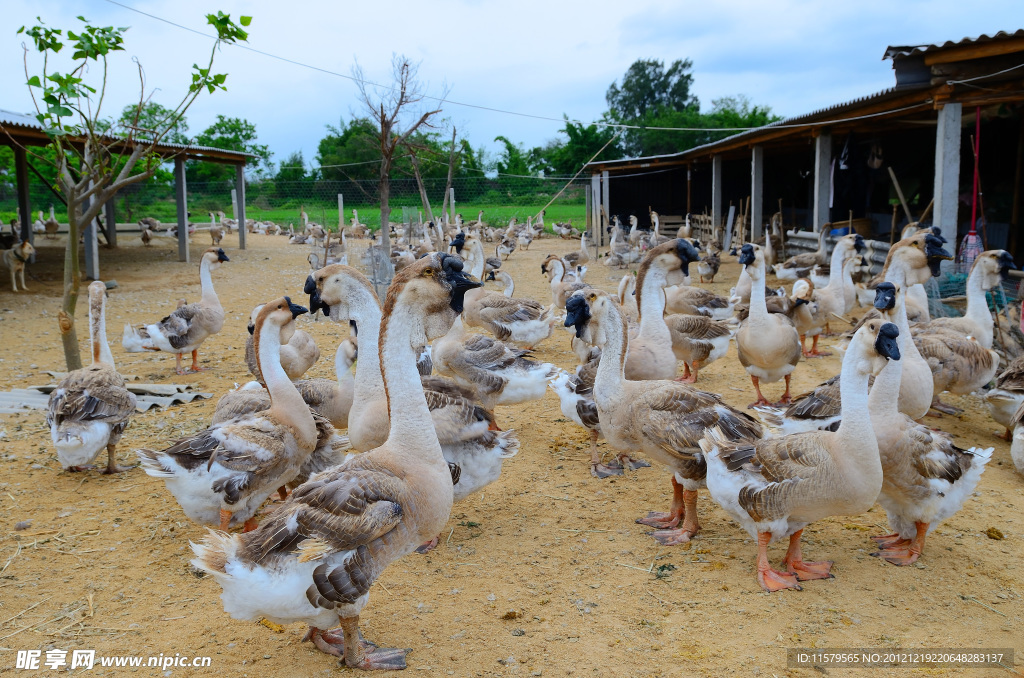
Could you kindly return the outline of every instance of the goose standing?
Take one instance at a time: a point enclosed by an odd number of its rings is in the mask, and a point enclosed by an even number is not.
[[[995,421],[1005,427],[1006,431],[1000,437],[1009,442],[1013,437],[1013,422],[1017,411],[1024,402],[1024,356],[1020,356],[1012,361],[1007,368],[997,378],[995,386],[986,394],[985,398],[992,417]]]
[[[921,554],[926,536],[941,522],[958,512],[966,498],[972,494],[993,451],[976,447],[966,450],[956,447],[950,436],[917,423],[899,411],[898,400],[902,361],[892,361],[875,377],[868,400],[871,422],[880,452],[884,478],[878,501],[886,511],[893,534],[871,538],[880,546],[880,551],[872,554],[896,565],[911,565]],[[876,297],[891,297],[894,306],[896,291],[892,283],[882,283],[876,289]]]
[[[320,351],[311,335],[303,330],[295,329],[288,341],[281,346],[280,353],[282,366],[289,378],[294,381],[302,377],[320,357]],[[247,329],[249,334],[246,340],[245,351],[245,361],[249,371],[258,381],[262,381],[258,362],[255,351],[255,321],[264,304],[260,304],[253,309]]]
[[[749,443],[728,441],[719,426],[711,430],[700,444],[707,461],[707,486],[713,498],[757,540],[757,580],[764,590],[800,589],[799,581],[830,578],[831,561],[804,562],[800,542],[803,529],[813,521],[833,515],[856,515],[872,507],[883,484],[882,466],[868,408],[868,377],[878,373],[889,359],[899,360],[898,327],[875,319],[864,325],[855,335],[844,357],[841,378],[843,418],[837,431],[814,431]],[[789,548],[783,561],[787,572],[772,569],[768,557],[768,543],[788,536]]]
[[[762,248],[748,243],[743,245],[739,262],[747,271],[752,281],[749,318],[739,326],[736,336],[738,358],[748,373],[754,386],[757,399],[750,407],[770,404],[760,391],[760,381],[774,382],[784,377],[786,389],[778,404],[789,404],[791,374],[799,362],[801,355],[799,335],[791,320],[779,314],[769,314],[766,306],[764,288],[765,269]]]
[[[390,430],[387,443],[316,476],[302,486],[255,531],[245,536],[211,533],[202,545],[193,545],[195,566],[211,574],[223,589],[224,610],[238,619],[267,618],[278,623],[303,622],[311,626],[307,636],[319,650],[342,657],[348,667],[367,669],[404,669],[407,650],[382,648],[360,638],[358,617],[368,601],[371,584],[390,563],[408,554],[443,528],[450,513],[457,472],[446,463],[436,437],[422,434],[433,425],[415,365],[417,348],[437,336],[461,309],[462,293],[477,285],[461,274],[461,260],[441,254],[425,258],[397,275],[388,292],[380,336],[380,350],[388,391]],[[336,619],[341,623],[340,632],[328,630]]]
[[[224,321],[224,311],[213,288],[211,272],[229,259],[221,248],[210,248],[202,255],[200,263],[200,277],[202,294],[200,302],[181,306],[159,322],[136,329],[129,324],[125,325],[122,340],[123,347],[129,352],[141,352],[148,350],[170,352],[176,355],[176,374],[185,374],[181,364],[182,354],[191,352],[192,364],[188,371],[197,372],[206,370],[198,365],[198,349],[204,340],[222,329]]]
[[[163,480],[190,520],[207,525],[219,525],[222,530],[243,522],[247,531],[255,527],[254,513],[275,490],[293,480],[316,447],[319,436],[314,416],[280,365],[280,348],[294,329],[294,318],[308,310],[283,297],[265,305],[256,320],[256,351],[271,403],[269,409],[214,425],[207,429],[180,439],[163,451],[140,449],[137,454],[147,474]]]
[[[49,217],[44,224],[44,227],[47,239],[56,239],[60,225],[55,216],[54,206],[50,204],[49,211]]]
[[[212,210],[209,214],[211,219],[210,234],[212,242],[212,246],[218,247],[224,235],[223,228],[217,225],[215,214]]]
[[[497,339],[522,344],[531,349],[550,336],[553,328],[553,306],[547,309],[541,304],[531,299],[518,299],[512,298],[508,284],[504,294],[479,288],[466,294],[465,304],[464,321],[469,327],[482,327],[488,329]],[[511,282],[511,276],[503,275]]]
[[[820,232],[818,238],[818,247],[816,251],[808,253],[803,253],[792,256],[783,263],[774,266],[774,273],[779,280],[795,280],[802,277],[807,277],[814,266],[824,264],[827,259],[826,241],[828,232],[824,227]]]
[[[62,467],[70,471],[84,471],[105,447],[108,458],[103,474],[111,474],[128,470],[115,463],[116,447],[136,408],[136,397],[126,389],[124,379],[117,371],[106,339],[105,322],[105,307],[106,287],[102,281],[94,281],[89,286],[89,316],[92,362],[90,366],[73,371],[63,378],[49,398],[46,421]]]
[[[679,382],[662,380],[638,382],[625,379],[623,367],[629,341],[624,317],[612,297],[594,290],[584,290],[572,295],[567,306],[566,327],[574,326],[576,335],[600,346],[602,353],[592,391],[601,431],[611,446],[619,452],[617,460],[605,465],[592,463],[592,473],[598,477],[622,474],[624,465],[632,470],[648,464],[632,459],[630,455],[640,451],[672,471],[673,500],[669,512],[652,512],[636,522],[658,528],[651,536],[664,545],[686,543],[700,530],[697,509],[698,490],[704,486],[707,467],[698,445],[707,427],[721,426],[730,440],[751,440],[762,437],[762,428],[753,418],[726,405],[717,395],[696,390]]]

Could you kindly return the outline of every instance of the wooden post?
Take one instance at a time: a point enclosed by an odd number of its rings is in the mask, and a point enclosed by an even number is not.
[[[688,214],[692,213],[692,203],[691,199],[692,195],[691,191],[692,185],[692,165],[688,163],[687,168],[686,206],[686,213]]]
[[[584,191],[585,201],[585,227],[587,232],[590,236],[593,243],[593,218],[592,199],[591,190],[588,189]]]
[[[190,256],[188,240],[188,222],[185,165],[184,156],[175,156],[175,165],[174,170],[177,219],[177,233],[179,262],[190,262]]]
[[[762,236],[763,214],[763,185],[764,163],[764,151],[763,146],[757,145],[752,148],[751,173],[751,194],[750,201],[751,223],[751,241],[756,241]]]
[[[601,202],[600,181],[600,174],[595,172],[591,177],[590,196],[591,194],[590,211],[591,235],[595,243],[599,237],[600,223],[600,206]]]
[[[344,205],[343,194],[339,193],[337,196],[339,216],[339,225],[338,229],[339,233],[345,228],[344,209]]]
[[[610,180],[608,170],[602,171],[602,202],[603,212],[599,213],[597,240],[597,245],[604,245],[606,240],[607,228],[610,222]]]
[[[821,228],[829,221],[831,178],[832,141],[830,134],[822,132],[815,139],[815,160],[813,194],[813,205],[812,220],[813,232],[819,233]]]
[[[712,196],[711,200],[712,204],[712,228],[719,227],[722,225],[722,158],[719,154],[712,157]],[[725,244],[727,249],[729,244]]]
[[[450,190],[449,205],[450,203],[450,214],[453,222],[456,214],[455,207],[456,204],[455,199],[454,186]]]
[[[115,203],[115,196],[111,196],[104,206],[106,225],[106,233],[109,248],[117,248],[117,242],[116,214]]]
[[[933,224],[941,229],[941,233],[951,245],[950,249],[955,253],[958,221],[958,214],[962,105],[958,103],[947,103],[939,110],[936,143],[934,192],[935,202]],[[942,271],[949,271],[953,262],[943,262]]]
[[[245,202],[245,186],[244,165],[240,164],[236,166],[236,186],[235,191],[237,207],[237,215],[239,238],[239,247],[242,251],[246,249],[246,240],[247,232]]]
[[[15,145],[13,149],[15,161],[16,187],[21,223],[21,240],[33,243],[34,239],[34,234],[32,230],[32,217],[29,199],[28,168],[26,152],[23,147]]]
[[[1020,211],[1022,174],[1024,174],[1024,118],[1022,118],[1019,131],[1013,188],[1012,192],[1011,225],[1007,250],[1016,255],[1018,240],[1017,232],[1020,227]]]

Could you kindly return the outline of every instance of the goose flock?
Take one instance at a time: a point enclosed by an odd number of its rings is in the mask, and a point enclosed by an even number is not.
[[[396,272],[382,301],[366,274],[328,254],[330,232],[303,227],[326,253],[291,295],[271,299],[253,308],[246,328],[227,328],[246,342],[245,361],[253,380],[220,397],[209,427],[156,448],[135,450],[143,471],[164,484],[189,519],[213,529],[194,548],[192,564],[220,585],[224,609],[232,618],[306,624],[306,641],[356,669],[402,669],[408,650],[377,646],[361,637],[359,623],[375,580],[399,557],[435,548],[454,504],[495,482],[522,447],[515,431],[503,429],[504,407],[557,395],[560,413],[591,436],[589,471],[597,482],[652,466],[669,471],[671,506],[634,519],[667,548],[701,537],[698,500],[704,490],[756,543],[752,570],[764,591],[799,589],[807,581],[833,577],[830,560],[805,561],[800,540],[805,526],[831,516],[857,515],[880,503],[892,533],[875,537],[875,556],[900,567],[918,561],[929,533],[957,512],[974,492],[994,448],[956,446],[949,435],[923,423],[929,412],[955,411],[938,398],[941,393],[969,394],[996,380],[986,399],[994,418],[1013,442],[1013,460],[1024,474],[1024,358],[1000,372],[985,292],[1000,283],[1014,263],[1005,250],[984,251],[975,261],[967,282],[967,311],[962,319],[923,318],[919,289],[950,256],[939,233],[923,229],[894,244],[878,277],[855,283],[866,243],[857,234],[839,237],[828,255],[824,233],[816,252],[773,265],[776,249],[770,239],[737,247],[741,276],[730,298],[692,285],[692,275],[714,278],[721,264],[721,246],[659,235],[657,212],[652,233],[616,227],[604,264],[633,265],[612,294],[586,282],[587,267],[595,258],[583,233],[575,256],[548,255],[540,268],[552,295],[540,301],[516,295],[515,281],[502,262],[543,235],[543,216],[499,230],[486,225],[482,211],[474,222],[424,223],[418,243],[408,230],[391,249]],[[106,344],[103,283],[88,288],[92,365],[67,375],[51,396],[47,422],[63,468],[83,472],[105,448],[108,474],[124,471],[113,460],[136,406]],[[216,244],[199,259],[201,301],[182,305],[157,322],[125,326],[121,342],[127,352],[172,352],[182,375],[182,356],[191,352],[195,372],[203,340],[225,330],[225,316],[210,274],[230,259]],[[791,375],[816,356],[830,320],[847,317],[870,291],[871,308],[836,345],[843,351],[841,370],[809,393],[791,395]],[[697,384],[703,367],[726,357],[732,340],[756,400],[740,410]],[[346,333],[335,348],[335,379],[303,378],[321,356],[315,339],[296,325],[303,314],[322,315]],[[536,345],[555,340],[569,342],[579,362],[571,371],[533,357]],[[776,540],[789,541],[779,568],[769,558],[769,545]],[[762,385],[783,381],[786,389],[774,403],[763,394]],[[768,276],[792,281],[791,290],[769,288]],[[555,234],[575,238],[571,224],[556,224]],[[614,454],[605,461],[597,444],[602,438]],[[482,242],[494,243],[495,257],[487,259]],[[485,278],[495,280],[503,291],[484,289]],[[301,292],[309,307],[292,300]]]

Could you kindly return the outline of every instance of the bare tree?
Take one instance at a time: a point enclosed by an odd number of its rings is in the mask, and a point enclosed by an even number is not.
[[[424,99],[423,86],[417,78],[418,65],[413,64],[404,55],[394,55],[392,61],[392,73],[394,84],[390,87],[380,87],[368,84],[359,64],[353,66],[352,73],[357,82],[361,99],[378,128],[381,157],[379,176],[379,195],[381,210],[381,229],[384,252],[390,257],[391,247],[389,231],[390,211],[390,173],[399,148],[421,127],[431,127],[430,120],[440,109],[428,111],[417,116],[412,110]],[[412,112],[411,122],[402,120]]]
[[[451,191],[455,163],[458,153],[456,146],[456,137],[457,131],[454,125],[452,127],[452,138],[449,157],[447,179],[441,211],[442,217],[448,208]]]
[[[221,44],[247,40],[247,33],[225,13],[207,14],[207,22],[218,32],[206,68],[195,66],[190,86],[180,103],[151,129],[140,126],[140,118],[148,101],[142,69],[139,65],[140,95],[132,122],[111,127],[102,116],[108,76],[108,57],[112,52],[123,51],[123,28],[93,26],[81,16],[83,27],[77,32],[52,28],[42,24],[17,30],[28,36],[43,59],[41,75],[29,76],[29,46],[24,46],[25,77],[36,111],[36,118],[44,128],[55,154],[58,183],[66,199],[69,232],[65,255],[63,299],[58,321],[67,370],[79,369],[82,365],[74,319],[81,280],[79,257],[79,237],[83,227],[98,217],[104,206],[119,190],[152,177],[164,159],[154,153],[163,136],[175,127],[201,92],[223,90],[227,75],[211,73],[214,58]],[[69,70],[63,73],[52,69],[65,40],[69,41],[74,51]],[[102,65],[95,87],[86,82],[91,62]],[[244,27],[250,23],[250,17],[242,16],[239,21]],[[35,159],[47,161],[44,157],[29,150]]]

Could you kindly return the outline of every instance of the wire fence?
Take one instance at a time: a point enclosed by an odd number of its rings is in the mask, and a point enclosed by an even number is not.
[[[300,210],[304,209],[311,220],[335,228],[339,222],[339,194],[343,197],[346,224],[350,219],[352,208],[359,210],[359,221],[375,229],[379,226],[379,196],[377,180],[309,180],[287,181],[268,179],[246,182],[246,214],[250,218],[275,222],[285,226],[290,222],[298,222]],[[467,220],[475,219],[482,208],[495,221],[516,216],[522,220],[536,213],[562,189],[567,188],[548,209],[546,221],[575,219],[578,224],[585,218],[585,194],[589,179],[570,180],[564,177],[493,176],[454,177],[452,181],[456,211]],[[149,181],[125,188],[114,197],[117,222],[134,223],[145,216],[172,223],[176,217],[174,184]],[[233,182],[186,183],[189,213],[192,222],[205,222],[209,212],[223,211],[231,216]],[[391,180],[389,201],[395,215],[401,215],[404,207],[425,213],[419,187],[414,178],[399,177]],[[59,195],[35,176],[29,183],[29,199],[34,221],[37,211],[42,211],[44,221],[50,206],[54,207],[58,221],[66,221],[66,210]],[[435,218],[440,218],[447,178],[423,178],[423,186]],[[14,185],[0,177],[0,217],[6,223],[17,215],[17,197]]]

